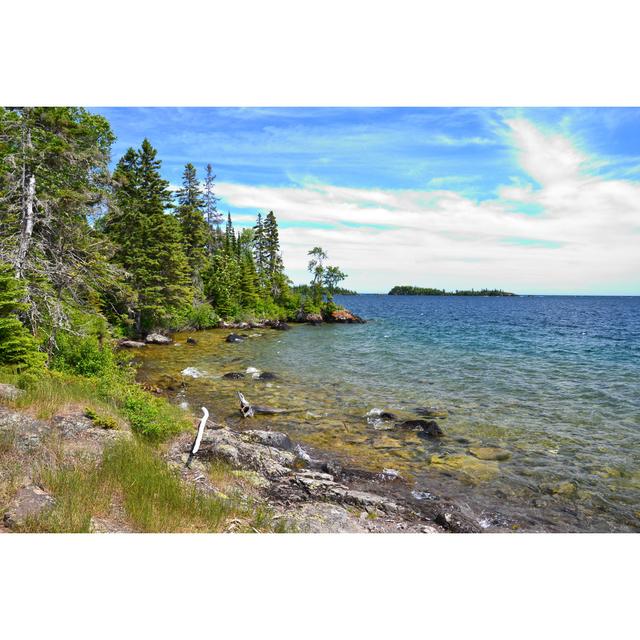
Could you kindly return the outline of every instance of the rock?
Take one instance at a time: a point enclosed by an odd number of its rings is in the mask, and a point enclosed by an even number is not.
[[[275,321],[269,324],[269,326],[273,329],[278,330],[285,331],[290,329],[290,327],[286,322],[280,321]]]
[[[387,421],[395,420],[398,418],[397,417],[394,413],[386,411],[384,411],[379,414],[379,419]]]
[[[281,432],[258,430],[248,430],[241,433],[243,438],[247,438],[252,442],[274,447],[288,451],[293,450],[293,443],[287,434]]]
[[[461,473],[465,479],[472,484],[493,480],[499,472],[499,465],[492,461],[482,461],[470,455],[458,454],[452,455],[432,455],[430,459],[430,464],[440,470],[449,473]]]
[[[301,310],[297,313],[296,318],[296,322],[305,322],[316,326],[323,323],[323,319],[321,313],[308,313]]]
[[[12,401],[16,400],[20,396],[25,392],[11,384],[0,384],[0,399]]]
[[[440,427],[434,420],[415,419],[413,420],[406,420],[402,422],[396,423],[396,427],[404,429],[418,430],[420,436],[431,438],[441,437],[443,433]]]
[[[293,467],[296,457],[294,453],[253,441],[261,437],[254,434],[238,433],[225,429],[209,432],[205,432],[198,455],[204,459],[223,459],[236,469],[250,469],[258,472],[268,477],[276,477],[288,474]]]
[[[253,329],[262,328],[264,328],[266,325],[264,321],[253,321],[249,323],[249,327]]]
[[[187,336],[186,343],[188,344],[195,345],[197,344],[197,340],[190,336],[188,338]]]
[[[481,460],[502,461],[509,459],[512,455],[507,451],[502,449],[490,447],[472,447],[468,449],[470,454]]]
[[[482,532],[482,527],[476,522],[454,509],[447,509],[437,514],[435,518],[436,523],[445,529],[454,533],[478,533]]]
[[[145,338],[146,343],[154,344],[158,344],[163,345],[172,343],[172,339],[159,333],[152,333],[147,335],[146,340]]]
[[[287,519],[294,525],[295,529],[302,533],[366,533],[367,529],[355,519],[345,507],[338,505],[320,502],[303,503],[298,509],[286,513]]]
[[[239,343],[244,341],[245,337],[241,335],[233,333],[231,333],[225,339],[227,343]]]
[[[275,373],[271,372],[262,372],[256,376],[255,379],[260,380],[272,380],[277,379],[278,376]]]
[[[227,372],[229,373],[225,373],[222,377],[225,379],[241,379],[245,377],[245,374],[240,372]]]
[[[35,485],[30,484],[19,490],[12,504],[6,512],[4,516],[4,523],[6,527],[13,528],[20,527],[25,525],[28,519],[38,516],[45,510],[52,507],[55,503],[54,499],[45,491]]]
[[[339,309],[332,312],[329,317],[325,318],[328,322],[343,323],[365,323],[365,320],[349,311],[345,309]]]
[[[120,340],[117,345],[122,348],[141,348],[146,346],[145,342],[130,340]]]
[[[413,410],[416,414],[426,418],[444,418],[448,417],[448,413],[446,410],[440,409],[436,407],[417,407]]]

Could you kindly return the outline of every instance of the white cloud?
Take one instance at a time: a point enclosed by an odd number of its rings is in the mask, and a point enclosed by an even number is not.
[[[275,211],[280,221],[331,225],[335,228],[289,227],[280,231],[286,263],[296,281],[304,280],[308,249],[319,244],[329,252],[331,259],[351,275],[346,284],[364,291],[385,291],[393,285],[405,283],[452,288],[500,287],[521,292],[637,292],[640,285],[640,186],[637,182],[593,177],[584,171],[595,162],[564,136],[545,134],[525,119],[512,119],[507,122],[520,165],[538,185],[516,183],[502,187],[499,200],[479,203],[450,190],[369,190],[312,183],[297,187],[264,187],[219,182],[218,191],[231,206]],[[535,216],[514,212],[513,203],[540,205],[544,213]],[[536,241],[528,246],[518,245],[518,239]],[[390,225],[383,229],[374,225]]]

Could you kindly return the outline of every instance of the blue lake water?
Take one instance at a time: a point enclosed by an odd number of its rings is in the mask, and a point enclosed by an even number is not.
[[[255,401],[300,409],[301,414],[267,419],[307,443],[333,451],[372,468],[394,468],[412,481],[416,496],[427,500],[430,492],[448,495],[481,516],[487,529],[513,528],[544,531],[636,531],[640,529],[640,297],[454,297],[361,295],[336,297],[336,301],[369,320],[365,325],[298,326],[287,332],[270,331],[236,346],[217,341],[206,348],[174,348],[171,365],[158,361],[153,350],[145,356],[145,376],[176,375],[187,365],[203,373],[198,379],[188,378],[181,396],[190,403],[207,402],[230,419],[233,393],[239,389]],[[376,419],[375,409],[383,409],[404,417],[416,417],[417,407],[437,407],[449,414],[438,421],[446,436],[438,441],[425,440]],[[277,373],[278,381],[270,382],[221,380],[222,373],[252,367]],[[510,454],[507,461],[480,460],[469,452],[476,447],[500,448]]]

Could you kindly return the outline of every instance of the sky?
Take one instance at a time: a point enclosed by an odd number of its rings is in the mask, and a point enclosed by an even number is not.
[[[236,227],[253,226],[257,212],[274,211],[279,222],[283,256],[288,275],[297,283],[308,282],[307,251],[319,245],[348,276],[343,285],[361,292],[384,292],[399,284],[455,289],[499,288],[523,294],[640,295],[640,108],[140,108],[90,108],[108,118],[117,137],[113,150],[113,163],[131,146],[138,148],[146,136],[158,151],[164,177],[177,189],[185,163],[192,162],[203,179],[207,162],[213,165],[220,211],[231,212]]]

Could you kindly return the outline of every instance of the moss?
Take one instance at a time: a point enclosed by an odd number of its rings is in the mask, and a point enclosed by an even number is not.
[[[471,456],[459,454],[442,456],[438,455],[432,455],[430,459],[430,465],[439,470],[459,474],[464,479],[472,484],[489,481],[496,477],[499,472],[498,465],[492,461],[483,461]]]

